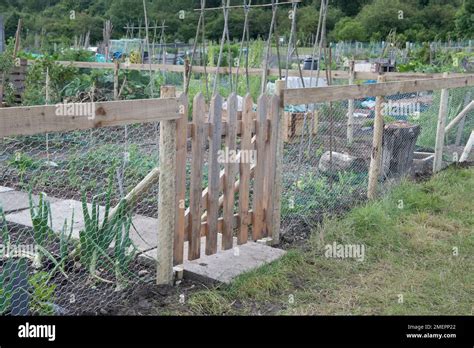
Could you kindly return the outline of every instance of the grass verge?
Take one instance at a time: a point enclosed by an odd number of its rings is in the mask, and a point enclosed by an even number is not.
[[[420,183],[404,182],[383,198],[355,208],[342,218],[328,220],[322,227],[313,232],[306,248],[291,250],[281,259],[237,278],[231,285],[215,287],[191,294],[177,314],[214,315],[268,314],[309,315],[474,315],[474,278],[474,168],[449,168],[428,181]],[[325,246],[335,242],[339,244],[363,244],[365,252],[363,261],[349,258],[341,259],[325,257]]]

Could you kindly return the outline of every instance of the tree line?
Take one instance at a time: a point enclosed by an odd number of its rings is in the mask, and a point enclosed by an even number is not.
[[[394,32],[399,41],[425,42],[430,41],[465,40],[474,38],[474,0],[330,0],[327,18],[327,36],[329,41],[374,41],[384,40],[390,32]],[[14,36],[19,18],[23,20],[22,38],[30,47],[41,42],[42,48],[54,44],[71,45],[76,37],[90,32],[90,43],[101,41],[104,20],[110,19],[114,27],[112,38],[123,38],[127,35],[126,25],[131,24],[144,26],[143,0],[1,0],[0,13],[4,16],[6,36]],[[164,33],[166,42],[188,42],[194,38],[199,14],[200,0],[146,0],[149,24],[167,25]],[[320,0],[303,0],[298,7],[297,18],[297,30],[300,43],[309,44],[317,29],[319,14]],[[267,37],[272,14],[269,7],[251,8],[249,17],[250,37],[254,39]],[[206,11],[205,19],[206,39],[218,41],[221,37],[224,21],[222,10]],[[229,29],[231,39],[240,40],[243,31],[244,11],[240,8],[232,8],[229,17]],[[280,36],[289,36],[291,22],[289,14],[290,6],[281,4],[277,18],[277,29]],[[222,0],[206,0],[206,7],[219,7]],[[159,40],[161,29],[149,31],[151,39]],[[253,0],[251,4],[262,4],[272,2],[269,0]],[[232,0],[231,5],[241,5],[243,0]],[[138,29],[133,33],[138,36]],[[141,30],[142,38],[145,30]]]

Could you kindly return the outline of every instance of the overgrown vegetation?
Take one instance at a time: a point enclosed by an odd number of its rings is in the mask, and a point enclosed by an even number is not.
[[[408,120],[412,123],[420,125],[422,130],[416,143],[421,147],[429,149],[434,149],[435,143],[440,99],[441,95],[441,91],[433,91],[433,106],[422,112],[418,115],[411,115]],[[473,89],[469,87],[451,90],[449,94],[447,122],[449,123],[452,119],[454,119],[465,106],[466,96],[473,93]],[[474,126],[474,119],[471,117],[466,117],[466,121],[461,140],[461,144],[465,144]],[[456,127],[446,134],[446,144],[454,143],[457,135],[457,127]]]

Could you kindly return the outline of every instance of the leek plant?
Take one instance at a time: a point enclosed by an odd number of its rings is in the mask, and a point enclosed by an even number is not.
[[[4,211],[2,207],[0,207],[1,228],[2,242],[5,248],[10,242],[10,238],[7,225],[6,219]]]
[[[64,269],[65,263],[69,256],[68,251],[68,247],[70,244],[74,223],[74,209],[72,213],[71,224],[69,229],[69,233],[67,233],[68,227],[68,223],[66,218],[62,229],[60,234],[59,243],[60,241],[59,249],[60,263],[62,268]]]
[[[46,194],[42,192],[39,196],[39,201],[37,207],[34,206],[31,191],[29,194],[29,199],[30,213],[33,226],[33,235],[34,241],[38,249],[40,249],[36,256],[35,265],[36,268],[41,268],[42,264],[42,257],[44,253],[43,251],[46,250],[45,245],[49,237],[52,233],[52,220],[50,204],[46,199]]]
[[[20,258],[19,260],[7,259],[3,266],[3,268],[0,272],[0,315],[4,315],[8,313],[24,315],[26,314],[29,303],[29,297],[25,292],[27,289],[27,278],[28,272],[26,259]],[[17,307],[12,307],[14,303]]]
[[[105,209],[102,222],[100,220],[100,207],[97,199],[102,195],[93,197],[91,209],[89,213],[85,192],[82,193],[82,206],[85,225],[84,229],[80,231],[80,240],[79,253],[81,261],[88,267],[90,275],[95,278],[104,281],[97,273],[98,266],[104,264],[104,259],[113,265],[116,277],[118,288],[122,288],[124,278],[124,274],[135,254],[135,248],[130,238],[130,229],[132,220],[125,201],[121,201],[115,214],[110,216],[111,207],[112,185],[112,180],[110,180],[108,189],[105,195]],[[114,244],[112,257],[107,251]]]

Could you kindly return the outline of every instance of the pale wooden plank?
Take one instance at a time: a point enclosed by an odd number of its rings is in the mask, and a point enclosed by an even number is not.
[[[347,140],[348,144],[352,144],[353,143],[353,139],[354,117],[354,99],[349,99],[348,102],[348,106],[347,133]],[[349,85],[353,85],[355,81],[355,74],[354,69],[355,63],[352,59],[349,63]]]
[[[448,132],[457,124],[463,119],[464,119],[469,112],[474,108],[474,101],[471,101],[445,128],[445,132]]]
[[[144,197],[146,193],[148,193],[155,183],[159,181],[160,172],[160,168],[156,167],[151,170],[145,177],[145,178],[136,185],[123,199],[126,202],[128,207],[134,207],[138,201]],[[109,213],[109,220],[112,220],[113,216],[117,213],[119,207],[122,202],[121,200]]]
[[[200,248],[201,242],[200,230],[202,207],[201,193],[202,191],[202,176],[203,158],[206,135],[204,131],[205,103],[204,96],[199,92],[195,97],[193,103],[193,117],[194,133],[192,139],[191,179],[190,188],[190,208],[189,221],[190,231],[188,241],[189,239],[189,246],[188,259],[193,260],[200,257]]]
[[[222,136],[226,136],[227,134],[228,124],[227,120],[223,120],[222,123]],[[237,123],[237,135],[241,135],[243,125],[242,120],[238,120]],[[188,123],[187,128],[187,137],[191,139],[192,123]],[[208,133],[210,131],[208,130],[212,127],[211,123],[207,122],[204,125],[207,130]],[[251,124],[251,129],[253,133],[255,130],[255,120],[253,120]]]
[[[237,172],[237,163],[230,158],[227,158],[225,162],[224,188],[223,219],[224,224],[222,242],[222,249],[225,250],[232,248],[233,244],[233,221],[235,197],[234,192],[234,183]],[[237,122],[237,114],[238,110],[237,97],[236,93],[231,93],[227,100],[227,105],[228,131],[225,140],[226,151],[230,154],[236,152]]]
[[[474,145],[474,130],[473,130],[464,149],[462,154],[459,160],[459,162],[466,162],[468,159]]]
[[[377,96],[376,100],[374,126],[373,142],[369,172],[368,195],[367,193],[369,199],[374,199],[376,195],[377,186],[380,174],[382,158],[382,147],[383,133],[384,123],[382,111],[382,105],[384,98],[383,96]],[[378,82],[384,82],[384,77],[379,75]]]
[[[237,241],[239,245],[246,243],[248,239],[248,233],[250,221],[248,212],[250,206],[249,202],[250,194],[250,168],[251,164],[249,162],[241,161],[240,166],[239,204],[240,225],[237,236]],[[253,101],[251,95],[247,94],[243,101],[242,125],[241,140],[241,151],[249,153],[253,150],[252,141],[253,107]]]
[[[280,238],[281,214],[282,179],[284,146],[284,138],[283,134],[284,130],[280,125],[283,123],[284,111],[282,103],[283,97],[283,91],[285,87],[285,82],[279,79],[276,83],[276,95],[278,96],[279,106],[279,115],[280,129],[278,133],[275,175],[274,201],[273,205],[272,232],[272,241],[274,245],[279,244]],[[318,117],[317,111],[314,116]]]
[[[120,63],[119,68],[124,70],[147,71],[161,71],[180,72],[184,72],[184,67],[179,65],[163,64],[144,64]],[[94,62],[87,62],[65,61],[56,61],[56,63],[63,66],[79,68],[90,69],[114,69],[114,63]],[[29,60],[28,64],[32,64],[34,62]]]
[[[433,173],[439,172],[442,168],[442,160],[444,144],[445,131],[448,113],[449,90],[444,87],[441,91],[440,100],[440,104],[438,117],[437,130],[435,142],[435,153],[433,163]]]
[[[253,205],[254,217],[254,221],[252,229],[252,237],[254,241],[262,238],[265,226],[264,221],[265,216],[264,213],[265,203],[264,190],[264,186],[266,170],[265,171],[266,161],[265,155],[267,132],[267,115],[268,103],[266,95],[261,95],[258,100],[257,112],[256,143],[257,158],[256,163],[256,172],[255,172]]]
[[[184,65],[160,64],[143,64],[121,63],[119,68],[125,70],[148,71],[166,71],[180,73],[184,73]],[[387,81],[397,81],[411,79],[441,78],[442,73],[416,73],[410,72],[406,73],[394,72],[385,73]],[[114,69],[114,63],[87,62],[65,61],[56,61],[57,64],[79,68],[94,69]],[[229,67],[215,67],[193,66],[191,72],[198,73],[214,73],[218,72],[221,74],[237,74],[236,69],[229,69]],[[301,70],[294,69],[288,71],[288,76],[299,77],[301,72],[303,77],[316,76],[309,70]],[[371,72],[355,72],[355,78],[364,80],[377,78],[378,74]],[[332,70],[331,75],[332,79],[349,79],[349,72],[340,70]],[[248,75],[261,76],[263,72],[263,68],[248,68]],[[268,76],[279,76],[279,69],[267,69]],[[320,76],[327,76],[326,71],[321,69]],[[466,75],[461,73],[456,73],[452,76],[460,77]],[[29,60],[27,65],[32,65],[36,61]],[[238,74],[242,75],[246,71],[241,69]]]
[[[188,98],[186,94],[182,94],[179,99],[181,100],[181,118],[177,120],[176,161],[177,180],[176,184],[177,198],[177,206],[176,227],[174,243],[174,265],[182,264],[184,260],[184,245],[185,223],[185,209],[186,187],[186,166],[187,144],[187,140],[186,133],[187,129],[188,105]],[[173,85],[174,90],[173,94],[176,95],[176,91]],[[163,97],[167,96],[161,93],[162,98]]]
[[[464,130],[465,125],[466,117],[465,117],[460,120],[458,127],[455,141],[455,145],[458,146],[460,145]],[[469,103],[471,100],[471,91],[467,91],[464,100],[464,107],[466,107]]]
[[[220,176],[219,178],[220,168],[218,158],[218,151],[220,150],[221,142],[221,132],[222,126],[221,122],[222,116],[222,97],[219,95],[215,95],[212,99],[210,108],[209,119],[213,126],[212,131],[209,135],[209,158],[208,181],[207,217],[209,229],[206,239],[206,255],[211,255],[217,253],[217,222],[219,215],[219,205],[218,201],[220,192],[219,188]]]
[[[173,279],[173,243],[176,219],[176,120],[167,120],[160,123],[160,176],[158,218],[157,245],[157,261],[156,265],[157,269],[156,281],[158,285],[165,284],[171,284]]]
[[[237,228],[241,223],[241,219],[242,219],[238,213],[235,213],[233,217],[232,223],[234,228]],[[204,220],[201,224],[201,236],[203,237],[207,236],[208,232],[208,222]],[[217,221],[217,230],[221,235],[224,227],[224,221],[223,217],[220,217]],[[248,215],[248,219],[252,220],[253,218],[253,211],[249,209]]]
[[[357,85],[335,86],[320,88],[306,88],[286,89],[284,95],[284,104],[306,104],[364,98],[370,96],[383,96],[423,91],[465,87],[474,85],[474,75],[465,75],[467,76],[456,77],[413,80],[398,82],[389,82],[365,85]]]
[[[72,103],[62,111],[74,110],[75,115],[62,116],[60,108],[56,105],[4,108],[0,110],[0,137],[22,135],[31,135],[49,132],[62,132],[123,125],[137,123],[152,122],[168,120],[176,120],[180,118],[179,110],[180,102],[177,98],[167,98],[163,99],[153,99],[84,103]]]

